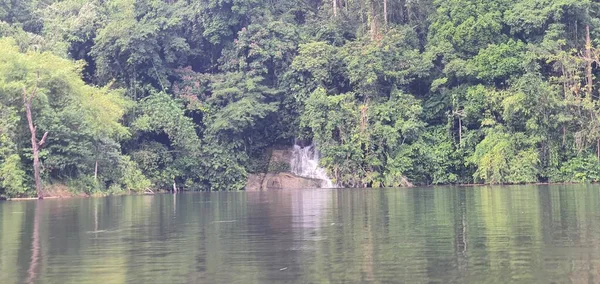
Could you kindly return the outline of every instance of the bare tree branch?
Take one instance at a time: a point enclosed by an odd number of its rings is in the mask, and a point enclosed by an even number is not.
[[[42,138],[39,142],[38,144],[40,148],[41,147],[45,144],[48,134],[48,132],[45,132]]]

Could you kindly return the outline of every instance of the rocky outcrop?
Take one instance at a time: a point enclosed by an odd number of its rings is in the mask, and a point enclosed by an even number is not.
[[[317,179],[313,179],[297,176],[287,172],[283,173],[252,174],[248,178],[248,182],[246,188],[247,191],[277,190],[281,189],[301,189],[320,188],[322,181]]]
[[[290,163],[292,156],[292,150],[288,149],[289,150],[272,150],[269,162],[269,173],[258,173],[249,175],[247,182],[246,191],[278,190],[279,189],[298,189],[321,188],[322,180],[302,177],[295,175],[290,172]]]
[[[298,189],[321,188],[321,180],[302,177],[297,176],[290,173],[281,173],[277,174],[267,174],[264,180],[262,185],[263,189]]]
[[[310,141],[300,141],[298,139],[293,147],[277,147],[268,151],[268,166],[266,173],[255,173],[248,176],[246,191],[252,191],[287,189],[333,188],[334,188],[325,171],[318,166],[318,153]]]
[[[248,191],[261,191],[262,189],[262,185],[263,181],[265,178],[266,174],[264,173],[261,173],[257,174],[250,174],[247,181],[245,190]]]

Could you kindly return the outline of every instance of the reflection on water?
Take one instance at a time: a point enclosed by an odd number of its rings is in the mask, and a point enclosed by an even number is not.
[[[370,190],[293,190],[289,191],[201,193],[0,203],[0,283],[246,283],[401,282],[412,283],[435,282],[519,282],[600,283],[600,186],[593,185],[461,188],[426,188]]]
[[[35,283],[38,264],[40,256],[40,235],[39,231],[40,225],[40,216],[43,205],[44,204],[40,202],[37,206],[36,204],[34,211],[33,231],[31,239],[32,239],[31,248],[31,258],[29,266],[28,273],[27,283]]]

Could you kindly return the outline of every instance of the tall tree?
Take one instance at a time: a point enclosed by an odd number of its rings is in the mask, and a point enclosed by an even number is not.
[[[34,124],[32,112],[32,100],[36,97],[37,93],[37,82],[28,93],[27,87],[23,87],[23,99],[24,105],[26,112],[26,117],[28,124],[29,129],[31,136],[31,140],[33,161],[34,179],[36,191],[38,198],[43,198],[43,190],[41,178],[40,163],[39,156],[40,150],[44,145],[48,136],[48,132],[45,132],[41,140],[38,140],[37,135],[37,129]]]
[[[122,91],[88,86],[82,81],[80,73],[81,67],[70,60],[61,58],[48,52],[20,52],[13,39],[0,39],[0,47],[3,51],[0,56],[0,104],[10,109],[20,110],[20,126],[22,130],[28,129],[32,155],[23,155],[21,161],[32,161],[32,166],[36,193],[39,197],[43,197],[42,176],[42,159],[46,160],[45,174],[56,177],[70,174],[71,177],[83,174],[92,174],[94,158],[91,154],[91,146],[96,140],[107,139],[118,140],[129,135],[128,129],[119,122],[130,102],[122,97]],[[24,146],[21,141],[17,145]],[[65,170],[59,174],[59,169]],[[41,138],[37,135],[44,133]]]

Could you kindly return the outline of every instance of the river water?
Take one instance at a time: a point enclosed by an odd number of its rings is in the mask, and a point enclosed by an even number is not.
[[[366,282],[423,283],[506,283],[600,283],[600,185],[566,185],[568,186],[456,187],[360,190],[352,189],[193,193],[166,195],[32,201],[0,203],[0,283],[348,283]]]

